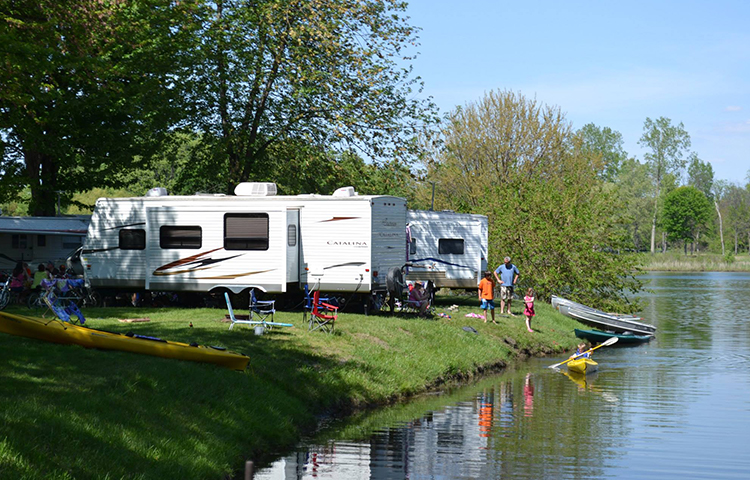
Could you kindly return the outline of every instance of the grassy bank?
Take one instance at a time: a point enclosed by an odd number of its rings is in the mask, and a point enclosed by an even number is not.
[[[691,255],[686,255],[682,252],[671,251],[666,253],[646,254],[641,254],[641,262],[644,270],[651,271],[715,271],[738,272],[750,272],[750,255],[742,254],[735,256],[731,256],[729,261],[723,256],[719,254],[702,253]]]
[[[576,342],[572,329],[579,324],[558,314],[549,305],[538,304],[534,334],[526,332],[523,316],[499,317],[500,326],[465,317],[466,313],[479,311],[474,297],[442,297],[443,308],[456,302],[461,305],[459,312],[448,312],[453,318],[422,319],[415,317],[363,316],[344,312],[340,317],[335,335],[307,331],[300,312],[278,312],[276,320],[296,325],[256,337],[248,327],[229,331],[222,309],[143,309],[125,308],[87,309],[90,327],[119,332],[132,332],[179,341],[224,346],[251,356],[250,366],[244,374],[205,364],[184,362],[121,352],[107,352],[57,345],[0,333],[0,478],[218,479],[239,475],[247,458],[260,464],[295,444],[300,435],[315,428],[321,416],[351,412],[364,407],[389,403],[498,369],[524,356],[572,350]],[[149,317],[149,323],[121,323],[120,319]],[[26,308],[8,307],[11,313],[28,314]],[[473,326],[479,334],[463,331],[463,326]]]

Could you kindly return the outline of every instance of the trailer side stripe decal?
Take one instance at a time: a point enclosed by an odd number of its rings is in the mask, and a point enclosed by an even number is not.
[[[339,264],[326,267],[323,268],[323,270],[340,267],[347,266],[361,266],[365,264],[365,262],[349,262],[347,263]]]
[[[334,221],[345,220],[358,219],[362,217],[332,217],[331,219],[325,220],[320,221],[319,223],[331,222]]]
[[[413,263],[427,261],[431,261],[444,264],[446,265],[459,267],[462,268],[466,268],[471,269],[472,267],[464,265],[456,264],[444,261],[439,259],[428,257],[429,258],[411,260],[410,262]]]
[[[269,272],[276,269],[268,269],[270,270],[255,271],[221,275],[205,277],[195,277],[194,280],[204,280],[227,279],[232,279],[240,277],[264,273]],[[194,269],[184,270],[169,272],[154,272],[154,276],[167,276],[198,272],[198,271],[205,270],[205,269]]]
[[[139,222],[141,223],[137,223],[122,225],[115,226],[113,227],[103,228],[102,230],[106,231],[107,230],[112,230],[124,228],[137,226],[141,226],[145,225],[145,222]]]
[[[195,255],[178,260],[159,267],[154,271],[154,274],[160,274],[157,272],[161,272],[170,268],[178,266],[183,266],[189,263],[199,260],[204,256],[214,252],[222,249],[220,248],[209,250],[209,251],[199,253]]]

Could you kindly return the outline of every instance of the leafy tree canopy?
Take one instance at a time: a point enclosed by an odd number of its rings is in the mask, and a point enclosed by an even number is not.
[[[641,284],[633,275],[637,269],[634,257],[615,253],[624,245],[624,237],[614,223],[619,206],[611,189],[604,188],[599,176],[599,155],[594,155],[572,131],[568,122],[559,109],[542,105],[519,94],[507,92],[489,92],[477,102],[453,111],[444,129],[442,147],[433,152],[427,163],[427,178],[434,181],[450,195],[436,197],[436,208],[483,214],[489,217],[490,264],[499,264],[505,255],[511,256],[522,272],[522,288],[533,287],[542,298],[555,294],[567,295],[586,303],[609,308],[628,309],[627,292],[640,290]],[[421,195],[429,194],[428,189],[420,189]]]
[[[665,198],[664,202],[663,225],[670,238],[674,240],[683,240],[687,242],[695,240],[699,232],[705,229],[711,217],[712,207],[704,193],[692,186],[682,186],[669,193]]]
[[[261,174],[266,160],[274,157],[272,146],[283,142],[316,146],[319,150],[360,151],[376,161],[382,158],[405,160],[416,152],[413,138],[436,119],[432,103],[418,98],[421,82],[406,64],[412,58],[408,50],[416,45],[416,29],[408,24],[403,14],[407,4],[394,0],[368,0],[356,2],[341,0],[290,0],[232,1],[221,0],[204,4],[198,18],[200,28],[195,34],[200,40],[193,54],[190,88],[186,93],[194,109],[188,124],[202,133],[209,146],[211,170],[222,167],[225,190],[230,191],[236,184]]]
[[[591,122],[580,129],[577,133],[581,136],[582,142],[582,149],[601,157],[601,165],[599,174],[601,178],[607,181],[614,182],[618,176],[621,166],[627,158],[627,154],[623,148],[624,142],[620,133],[607,127],[600,128]]]
[[[0,74],[0,137],[2,141],[0,200],[10,200],[27,185],[32,194],[29,210],[33,215],[55,215],[58,192],[62,192],[64,203],[75,192],[96,185],[114,184],[116,178],[112,174],[132,165],[134,158],[167,128],[181,110],[175,86],[179,78],[179,57],[177,53],[184,31],[177,22],[191,9],[191,2],[172,2],[168,0],[100,0],[40,1],[21,0],[2,3],[0,19],[0,44],[4,46],[3,67]]]

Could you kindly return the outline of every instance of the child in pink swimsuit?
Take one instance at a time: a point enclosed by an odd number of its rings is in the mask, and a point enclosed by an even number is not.
[[[526,316],[526,324],[528,332],[533,332],[531,326],[531,317],[535,316],[534,307],[534,292],[532,288],[529,288],[525,297],[524,296],[525,309],[523,314]]]

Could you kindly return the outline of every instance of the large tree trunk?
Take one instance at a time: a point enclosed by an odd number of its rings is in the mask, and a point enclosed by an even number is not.
[[[31,192],[31,200],[29,206],[29,213],[34,216],[55,216],[56,210],[56,193],[54,189],[57,184],[58,166],[54,158],[48,155],[39,152],[34,149],[24,149],[24,159]]]
[[[722,255],[723,257],[725,254],[725,246],[723,234],[723,222],[718,203],[715,199],[714,202],[718,217],[719,221],[720,241],[721,241]],[[750,231],[748,235],[750,239]]]
[[[663,254],[666,253],[667,249],[666,232],[662,232],[662,252]]]

